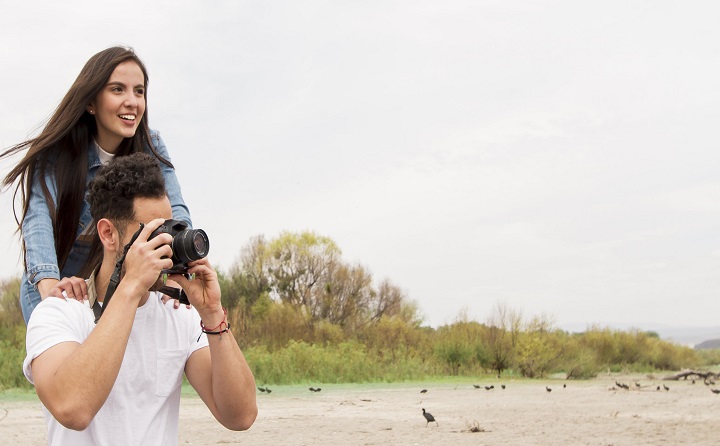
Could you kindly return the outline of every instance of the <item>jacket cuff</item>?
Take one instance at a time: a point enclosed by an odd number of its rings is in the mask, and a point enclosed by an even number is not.
[[[41,264],[43,265],[38,265],[28,271],[27,278],[28,276],[28,281],[37,291],[37,286],[38,282],[42,280],[47,278],[60,279],[60,272],[58,267],[54,265],[50,264]]]

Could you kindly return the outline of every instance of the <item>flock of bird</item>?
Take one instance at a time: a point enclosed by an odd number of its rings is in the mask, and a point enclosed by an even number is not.
[[[433,415],[428,412],[422,407],[422,414],[426,420],[426,428],[430,422],[434,422],[439,425]],[[630,385],[616,381],[615,385],[620,388],[628,390],[630,389]],[[494,385],[484,386],[473,384],[474,389],[479,389],[484,387],[487,391],[494,389]],[[710,388],[711,392],[715,394],[720,394],[720,389]],[[550,393],[553,389],[549,386],[545,386],[546,393]],[[715,382],[706,380],[705,385],[715,385]],[[638,390],[642,387],[640,383],[634,382],[635,386]],[[663,384],[662,387],[665,391],[669,391],[670,389],[667,385]],[[426,389],[422,389],[420,393],[424,394],[429,391]],[[505,384],[501,384],[501,389],[506,389]],[[562,388],[567,388],[567,384],[563,384]],[[661,391],[661,386],[657,386],[657,390]],[[693,379],[693,384],[695,383]]]
[[[609,390],[616,390],[618,388],[626,390],[631,390],[631,385],[615,381],[614,386],[611,386]],[[667,392],[671,390],[666,384],[656,385],[656,391],[661,391],[663,390]],[[714,386],[716,383],[712,380],[706,379],[703,383],[707,386]],[[634,381],[634,388],[638,390],[642,389],[644,386],[639,383],[640,382]],[[720,389],[714,388],[710,388],[711,392],[715,394],[720,394]],[[691,384],[695,384],[695,380],[691,380]]]
[[[437,427],[439,424],[433,415],[422,408],[422,414],[426,422],[426,427],[432,422],[436,423]],[[614,386],[609,389],[614,391],[618,388],[626,390],[630,390],[630,385],[616,381]],[[486,385],[484,386],[473,384],[474,389],[479,389],[483,388],[488,391],[495,389],[495,385]],[[270,394],[273,390],[266,386],[257,388],[261,392]],[[662,389],[669,392],[670,388],[664,384],[661,386],[657,386],[656,390],[659,391]],[[315,392],[321,392],[321,388],[310,387],[308,391]],[[637,380],[634,384],[635,389],[641,389],[643,386]],[[720,389],[714,388],[710,388],[711,392],[715,394],[720,394]],[[705,380],[705,385],[715,385],[714,381]],[[549,386],[545,386],[546,393],[550,393],[553,389]],[[424,389],[420,390],[420,394],[426,394],[429,389]],[[500,384],[501,389],[506,389],[506,384]],[[566,388],[568,384],[563,384],[562,388]],[[691,384],[695,384],[694,379]]]
[[[258,387],[258,390],[261,392],[270,394],[272,391],[269,387],[265,386],[266,387]],[[311,387],[310,386],[309,391],[314,392],[320,392],[322,389],[318,387],[318,388]]]

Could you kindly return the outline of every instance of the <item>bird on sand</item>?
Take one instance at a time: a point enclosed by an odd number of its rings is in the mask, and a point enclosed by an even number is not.
[[[482,386],[474,384],[473,384],[473,387],[477,389],[478,389]]]
[[[262,392],[266,392],[266,389],[261,387],[258,387],[258,391],[259,390]]]
[[[439,424],[435,419],[432,414],[431,414],[424,409],[425,408],[422,408],[422,412],[424,417],[426,420],[426,428],[430,422],[435,422],[438,427],[439,425]]]
[[[720,394],[720,389],[709,389],[715,394]]]
[[[552,389],[546,386],[546,390],[548,393],[552,391]]]
[[[423,389],[419,392],[422,393],[427,393],[427,389]]]
[[[664,387],[665,391],[669,391],[670,390],[669,387],[663,384],[663,389]]]
[[[502,389],[505,389],[506,387],[505,383],[504,385],[503,383],[501,386]]]

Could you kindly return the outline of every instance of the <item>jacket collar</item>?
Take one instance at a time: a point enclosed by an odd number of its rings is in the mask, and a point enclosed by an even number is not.
[[[97,299],[97,293],[95,281],[96,275],[99,271],[100,265],[98,265],[92,272],[86,282],[88,290],[88,298],[90,307],[93,308]]]
[[[99,167],[102,165],[97,152],[97,147],[94,139],[90,144],[88,150],[88,170]]]

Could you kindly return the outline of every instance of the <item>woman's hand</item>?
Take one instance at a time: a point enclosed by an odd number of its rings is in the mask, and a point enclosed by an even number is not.
[[[80,302],[88,300],[87,284],[84,279],[72,276],[74,277],[66,277],[57,282],[54,287],[49,290],[47,297],[51,297],[76,299]]]
[[[59,282],[59,280],[52,278],[41,279],[37,284],[37,288],[41,297],[43,300],[50,295],[51,290],[55,288]],[[60,297],[59,295],[55,297]]]
[[[178,299],[174,299],[173,297],[163,294],[161,298],[162,303],[164,304],[168,301],[172,299],[173,299],[173,303],[174,309],[178,309],[180,306],[180,302]],[[170,286],[176,288],[180,288],[180,285],[176,282],[172,280],[168,279],[166,282],[166,286]],[[191,305],[186,305],[186,308],[189,309],[191,308]]]

